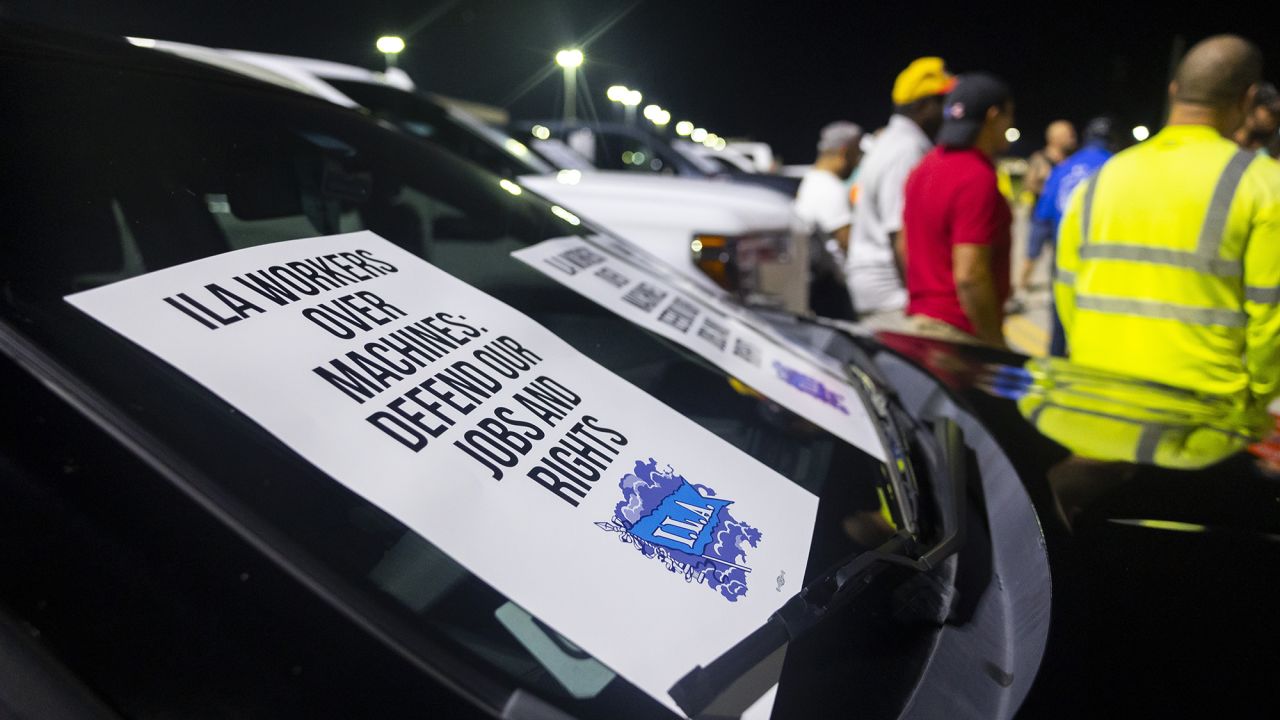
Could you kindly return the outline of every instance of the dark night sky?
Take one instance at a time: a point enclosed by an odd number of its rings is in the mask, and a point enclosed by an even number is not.
[[[608,0],[362,0],[265,3],[227,0],[202,6],[169,0],[123,0],[109,4],[87,0],[0,0],[6,15],[87,31],[155,37],[205,44],[319,57],[377,67],[382,63],[372,41],[382,33],[405,33],[419,23],[400,62],[423,88],[510,108],[514,117],[543,117],[559,114],[561,82],[558,70],[520,96],[518,91],[550,66],[555,49],[580,41],[634,4],[633,9],[587,45],[586,83],[598,113],[611,112],[603,90],[612,83],[631,85],[673,112],[724,136],[750,136],[771,142],[791,162],[810,161],[818,127],[831,120],[846,117],[873,129],[887,120],[892,77],[912,58],[930,53],[943,56],[954,71],[986,70],[1005,77],[1016,92],[1023,153],[1040,145],[1044,124],[1058,116],[1080,121],[1106,110],[1126,124],[1159,124],[1173,38],[1181,34],[1189,43],[1218,32],[1237,32],[1258,42],[1269,60],[1267,77],[1280,81],[1280,22],[1267,2],[1200,4],[1196,14],[1179,15],[1162,6],[1023,3],[974,9],[957,2],[691,2]]]

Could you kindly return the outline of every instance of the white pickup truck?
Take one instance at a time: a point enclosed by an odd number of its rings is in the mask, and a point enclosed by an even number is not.
[[[473,117],[466,110],[416,90],[408,75],[396,69],[385,73],[328,61],[205,47],[165,41],[137,41],[145,46],[257,77],[348,107],[366,109],[428,142],[437,143],[503,176],[638,245],[686,277],[707,287],[714,285],[737,296],[744,303],[802,313],[808,310],[808,250],[805,230],[792,213],[790,197],[768,189],[697,178],[646,175],[553,165],[554,159],[537,155],[522,143]]]

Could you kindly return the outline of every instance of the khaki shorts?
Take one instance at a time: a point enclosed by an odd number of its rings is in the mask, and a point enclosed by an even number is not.
[[[986,345],[982,340],[950,324],[938,319],[923,315],[912,315],[906,318],[907,324],[906,332],[916,335],[967,344]]]
[[[858,325],[871,331],[883,331],[901,333],[907,333],[911,332],[908,319],[903,309],[894,309],[864,313],[859,316]]]

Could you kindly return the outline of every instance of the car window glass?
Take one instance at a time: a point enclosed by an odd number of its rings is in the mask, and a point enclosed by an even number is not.
[[[395,520],[336,485],[202,388],[71,309],[60,298],[68,293],[239,248],[315,235],[369,229],[526,313],[601,364],[823,498],[810,564],[814,571],[894,531],[892,513],[879,493],[883,468],[870,457],[735,384],[704,362],[604,311],[509,257],[509,252],[549,238],[579,232],[517,186],[324,102],[225,83],[188,80],[179,73],[130,73],[112,67],[30,65],[6,74],[0,96],[25,110],[6,119],[4,192],[9,210],[0,237],[0,313],[141,424],[349,582],[411,614],[423,632],[446,636],[462,651],[500,668],[508,681],[556,698],[591,697],[573,712],[592,717],[653,716],[660,708],[624,681],[587,691],[603,675],[589,663],[570,664],[576,671],[548,669],[558,656],[533,634],[512,630],[511,598],[501,596]],[[847,522],[863,523],[859,533],[846,532]],[[551,633],[544,640],[567,652]]]

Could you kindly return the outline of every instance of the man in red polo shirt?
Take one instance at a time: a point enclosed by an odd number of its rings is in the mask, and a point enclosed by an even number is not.
[[[1005,133],[1013,124],[1013,101],[1007,85],[991,75],[977,73],[959,76],[956,86],[944,101],[943,120],[936,146],[909,176],[905,189],[903,254],[905,258],[909,323],[915,333],[959,341],[1003,347],[1003,307],[1010,294],[1011,213],[1007,202],[998,190],[994,162],[1008,147]]]

